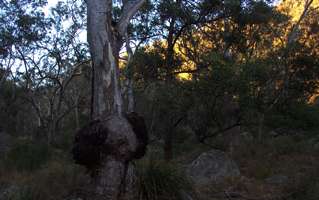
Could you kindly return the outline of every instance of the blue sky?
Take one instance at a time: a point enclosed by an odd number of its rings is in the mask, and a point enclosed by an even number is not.
[[[46,0],[48,1],[48,5],[46,6],[44,11],[46,15],[49,13],[49,8],[52,7],[57,4],[58,1],[61,1],[59,0]]]
[[[50,10],[50,8],[54,7],[57,3],[63,1],[61,2],[66,1],[68,0],[47,0],[48,4],[47,5],[44,9],[45,14],[48,15]],[[87,36],[86,31],[82,31],[79,36],[80,40],[80,41],[85,42],[87,41]],[[68,22],[65,23],[68,24]]]

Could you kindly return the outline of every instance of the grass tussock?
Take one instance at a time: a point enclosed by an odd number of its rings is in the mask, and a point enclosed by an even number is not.
[[[0,199],[9,200],[63,200],[74,195],[78,191],[82,190],[87,183],[89,179],[85,173],[84,169],[66,160],[50,160],[37,169],[33,169],[32,171],[20,171],[16,169],[7,170],[6,166],[1,168],[1,176],[0,180],[1,190],[1,194]]]
[[[182,172],[181,174],[181,169],[175,165],[170,163],[166,163],[162,161],[156,161],[151,159],[147,161],[142,161],[137,164],[138,190],[138,200],[181,200],[182,198],[183,192],[187,191],[187,192],[191,191],[191,187],[189,182]]]

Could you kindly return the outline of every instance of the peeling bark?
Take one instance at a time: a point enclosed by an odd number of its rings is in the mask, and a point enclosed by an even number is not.
[[[131,126],[123,114],[123,101],[121,93],[119,74],[119,65],[118,63],[119,53],[130,20],[144,2],[144,0],[123,1],[122,15],[118,23],[114,26],[112,20],[112,0],[86,0],[88,13],[88,39],[93,66],[92,89],[92,107],[91,116],[92,120],[98,121],[97,127],[106,127],[103,133],[107,135],[106,139],[101,147],[102,152],[100,164],[97,170],[97,175],[94,177],[95,183],[96,194],[99,200],[129,200],[134,199],[134,173],[133,166],[129,163],[134,157],[134,153],[138,148],[137,136],[134,133]]]

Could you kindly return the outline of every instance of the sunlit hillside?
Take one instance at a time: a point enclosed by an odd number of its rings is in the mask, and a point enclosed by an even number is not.
[[[283,11],[286,15],[287,14],[292,17],[293,20],[295,21],[299,20],[299,19],[303,12],[305,7],[305,4],[311,2],[310,0],[282,0],[278,5],[279,9]],[[312,2],[310,7],[313,9],[319,9],[319,0],[312,0]]]
[[[305,26],[306,24],[310,24],[309,28],[305,28],[303,27],[299,32],[304,34],[300,34],[300,40],[307,45],[313,43],[311,42],[316,41],[315,37],[318,37],[319,24],[318,21],[318,15],[316,14],[319,10],[319,0],[282,0],[278,5],[278,10],[279,10],[286,15],[290,16],[292,21],[291,26],[295,25],[300,19],[300,25]],[[309,99],[309,103],[316,103],[319,96],[319,90],[317,90]],[[314,51],[318,53],[318,48],[313,48]],[[288,32],[292,30],[288,28]],[[306,7],[309,6],[309,8]]]

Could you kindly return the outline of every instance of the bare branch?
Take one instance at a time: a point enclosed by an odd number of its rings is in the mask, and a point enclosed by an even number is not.
[[[243,125],[240,122],[240,120],[236,120],[238,121],[229,126],[221,129],[216,130],[216,131],[209,135],[205,135],[200,138],[200,142],[204,142],[205,140],[209,138],[216,137],[216,136],[225,132],[234,128],[238,126],[239,126]]]

